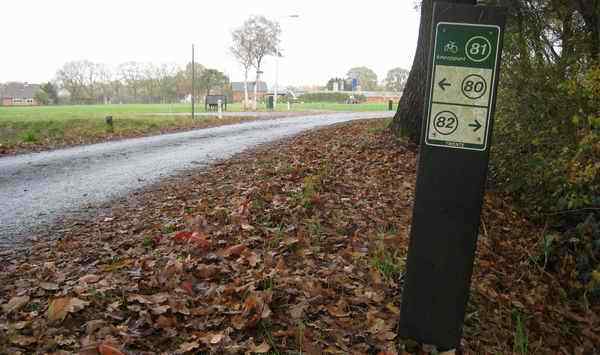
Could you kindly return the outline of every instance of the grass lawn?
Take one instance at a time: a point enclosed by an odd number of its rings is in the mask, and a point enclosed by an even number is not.
[[[41,106],[37,107],[0,107],[0,154],[21,151],[39,150],[69,145],[92,143],[117,138],[156,134],[172,131],[235,123],[252,119],[227,117],[220,119],[209,117],[192,120],[190,115],[171,115],[191,112],[191,104],[115,104],[109,105]],[[292,111],[296,112],[317,110],[332,111],[366,111],[385,110],[387,106],[383,104],[361,104],[306,103],[293,105]],[[114,117],[115,126],[112,132],[108,131],[103,118],[110,115]],[[237,112],[243,111],[241,104],[228,105],[228,111]],[[287,111],[287,104],[280,104],[277,111]],[[204,105],[199,105],[196,112],[204,112]],[[258,111],[266,111],[263,104]]]

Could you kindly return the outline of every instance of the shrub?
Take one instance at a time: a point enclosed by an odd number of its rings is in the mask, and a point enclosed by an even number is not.
[[[359,102],[364,102],[367,98],[363,95],[352,95],[348,93],[336,92],[321,92],[319,93],[307,93],[300,96],[298,100],[305,102],[323,102],[346,103],[352,96]]]
[[[569,80],[561,79],[562,75],[548,67],[543,67],[538,70],[533,70],[527,78],[519,77],[509,72],[504,78],[504,84],[499,93],[499,102],[495,133],[495,146],[493,150],[491,175],[498,186],[510,193],[521,206],[537,214],[546,214],[559,211],[580,209],[584,210],[600,205],[600,67],[591,68],[582,75]]]

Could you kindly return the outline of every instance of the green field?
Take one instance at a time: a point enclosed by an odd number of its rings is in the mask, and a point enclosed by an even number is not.
[[[0,122],[11,121],[15,122],[30,121],[41,121],[56,120],[79,119],[102,118],[108,115],[130,117],[142,114],[191,113],[191,104],[113,104],[111,105],[87,105],[20,107],[0,107]],[[370,111],[387,110],[387,104],[349,104],[327,103],[297,103],[292,105],[292,111],[308,111],[315,110],[338,111]],[[243,111],[240,103],[228,105],[228,111],[237,112]],[[279,103],[276,111],[287,111],[287,104]],[[204,112],[204,105],[197,105],[197,112]],[[264,105],[258,108],[258,111],[265,111]]]
[[[252,119],[248,117],[226,117],[219,119],[212,117],[202,117],[192,121],[191,115],[181,115],[191,112],[191,104],[114,104],[110,105],[39,106],[35,107],[0,107],[0,152],[8,150],[25,150],[42,149],[61,146],[90,143],[121,137],[128,137],[155,134],[171,131],[205,127],[235,123]],[[299,112],[320,110],[327,111],[374,111],[387,109],[386,104],[370,104],[300,103],[292,105],[292,111]],[[109,115],[114,117],[115,126],[112,131],[107,129],[104,118]],[[229,112],[239,112],[243,109],[240,104],[228,105]],[[278,104],[278,111],[287,111],[287,104]],[[197,112],[204,112],[204,105],[197,105]],[[266,111],[263,103],[258,111]]]

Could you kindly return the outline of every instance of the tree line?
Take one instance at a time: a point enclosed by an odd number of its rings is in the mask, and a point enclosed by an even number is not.
[[[67,104],[130,103],[166,103],[177,102],[188,99],[192,90],[192,67],[190,62],[186,65],[145,63],[133,61],[126,62],[114,67],[99,63],[95,63],[88,60],[66,62],[57,72],[55,79],[51,82],[43,85],[41,91],[36,98],[41,102]],[[228,76],[216,69],[207,68],[200,64],[195,63],[195,96],[199,98],[212,93],[227,93],[230,89]],[[61,91],[69,95],[57,95]]]
[[[327,90],[333,90],[336,88],[340,91],[353,91],[352,83],[355,79],[358,87],[361,91],[383,91],[402,92],[409,76],[409,71],[401,67],[397,67],[389,70],[384,80],[380,83],[379,83],[377,74],[371,69],[362,65],[361,67],[354,67],[348,70],[345,78],[334,77],[329,80],[325,86]]]

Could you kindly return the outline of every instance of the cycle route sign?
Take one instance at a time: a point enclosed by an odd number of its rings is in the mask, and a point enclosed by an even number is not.
[[[488,147],[491,115],[498,61],[500,34],[500,27],[492,25],[444,22],[439,22],[435,28],[436,32],[433,56],[432,77],[426,130],[425,143],[432,146],[483,151]]]

